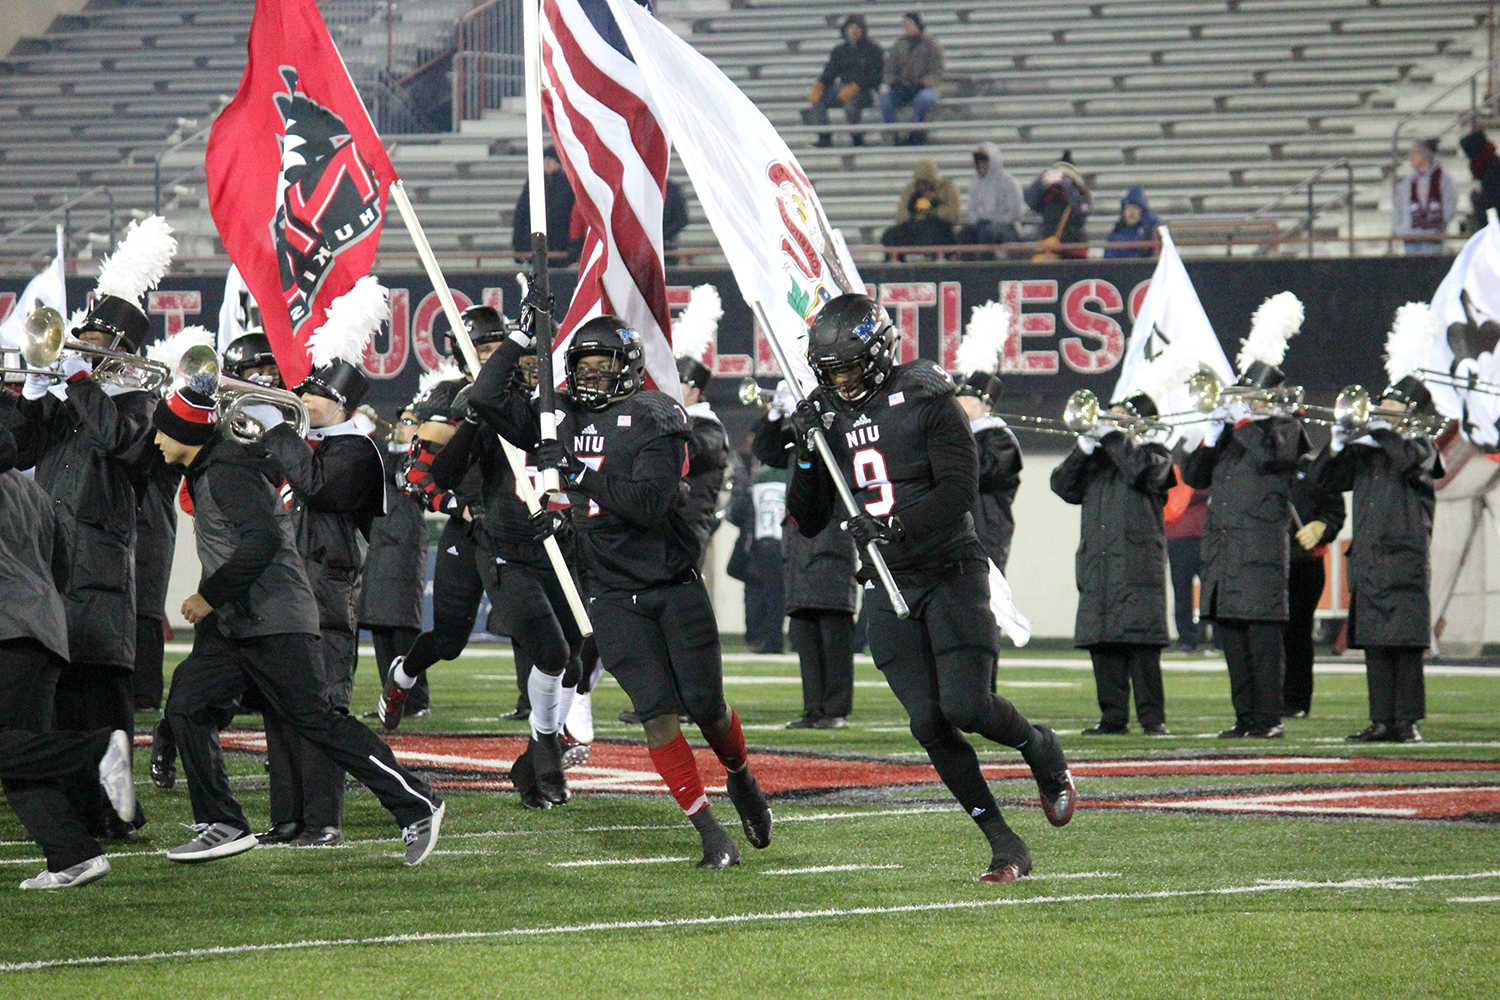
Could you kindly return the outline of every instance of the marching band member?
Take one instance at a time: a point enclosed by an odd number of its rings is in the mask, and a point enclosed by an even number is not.
[[[234,339],[224,349],[221,366],[222,372],[226,376],[271,388],[285,389],[284,381],[276,362],[268,336],[262,330],[253,330]]]
[[[683,512],[702,553],[700,567],[720,522],[718,502],[729,464],[729,444],[723,424],[707,400],[705,392],[713,374],[701,359],[715,336],[722,311],[721,299],[713,285],[703,285],[693,289],[689,304],[673,325],[673,344],[683,403],[689,416],[692,433],[689,449],[689,465],[685,478],[689,493],[684,501]]]
[[[993,412],[1002,392],[1001,380],[996,377],[1001,349],[1009,328],[1009,309],[1001,304],[989,303],[976,307],[958,348],[956,361],[963,378],[957,383],[957,399],[969,421],[979,455],[978,503],[973,512],[976,532],[988,556],[1001,573],[1005,572],[1015,527],[1012,507],[1020,484],[1023,461],[1017,437],[1004,420]]]
[[[1290,501],[1293,517],[1290,523],[1288,598],[1289,616],[1284,639],[1286,665],[1283,692],[1284,714],[1294,718],[1306,718],[1310,711],[1313,688],[1314,645],[1313,636],[1317,607],[1325,586],[1324,553],[1337,537],[1346,518],[1342,493],[1317,485],[1312,474],[1313,457],[1304,454],[1300,460],[1291,486]]]

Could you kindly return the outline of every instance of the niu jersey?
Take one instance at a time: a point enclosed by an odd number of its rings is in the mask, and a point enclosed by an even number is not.
[[[825,436],[861,508],[873,518],[899,518],[905,537],[882,547],[882,553],[894,575],[912,577],[932,576],[951,566],[986,558],[976,535],[971,511],[977,499],[978,458],[968,419],[956,401],[953,380],[933,362],[919,361],[893,368],[887,381],[855,410],[839,406],[821,387],[812,394],[822,409],[834,413],[834,423]],[[844,520],[845,512],[819,458],[798,461],[788,495],[788,513],[804,536],[813,537],[831,520]]]
[[[507,562],[527,563],[545,568],[547,564],[541,545],[534,540],[536,531],[503,448],[493,431],[463,420],[451,440],[437,454],[430,464],[429,477],[433,489],[444,495],[452,488],[466,490],[476,474],[480,480],[482,508],[470,505],[471,513],[492,541],[495,555]],[[540,476],[532,458],[526,455],[523,460],[535,492],[541,493]]]

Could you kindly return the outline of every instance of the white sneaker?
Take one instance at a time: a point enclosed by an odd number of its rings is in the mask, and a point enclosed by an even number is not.
[[[131,823],[136,813],[136,798],[131,767],[131,744],[128,734],[122,730],[115,730],[110,736],[108,748],[99,765],[99,780],[113,809],[123,822]]]
[[[435,811],[428,816],[404,828],[402,834],[405,850],[404,865],[409,866],[419,865],[429,857],[437,842],[441,824],[446,808],[446,803],[440,803]]]
[[[565,729],[577,741],[584,744],[592,743],[595,735],[590,692],[576,694],[565,723]]]
[[[101,854],[59,872],[44,871],[34,878],[26,879],[20,883],[20,888],[26,890],[43,890],[73,888],[82,886],[101,879],[110,873],[111,866],[107,858]]]
[[[181,863],[200,863],[234,855],[250,850],[258,845],[258,839],[251,833],[225,823],[197,824],[189,827],[198,834],[190,841],[169,850],[165,856],[171,861]]]

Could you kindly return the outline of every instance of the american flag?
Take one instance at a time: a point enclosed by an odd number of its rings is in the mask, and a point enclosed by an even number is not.
[[[620,316],[639,333],[644,343],[648,385],[677,396],[680,391],[670,344],[670,323],[663,258],[662,218],[670,145],[646,95],[647,88],[606,0],[543,0],[541,29],[544,108],[559,155],[588,228],[574,296],[554,344],[555,372],[563,372],[563,352],[575,328],[603,312]],[[553,245],[561,245],[560,234],[548,234]]]

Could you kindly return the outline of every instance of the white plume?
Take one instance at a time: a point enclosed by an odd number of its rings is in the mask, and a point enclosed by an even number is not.
[[[144,353],[148,359],[161,362],[175,373],[182,356],[191,346],[200,345],[215,349],[217,340],[216,335],[202,326],[194,325],[185,327],[176,334],[162,339],[147,346]]]
[[[67,330],[71,333],[76,333],[83,325],[87,318],[89,309],[83,308],[79,308],[72,312],[67,321]]]
[[[1265,300],[1257,309],[1252,318],[1250,333],[1242,342],[1242,347],[1236,362],[1237,369],[1242,375],[1249,365],[1256,361],[1279,367],[1284,359],[1289,338],[1299,332],[1304,318],[1304,308],[1299,299],[1290,291],[1283,291]]]
[[[1433,310],[1425,303],[1407,303],[1397,309],[1392,326],[1386,340],[1385,366],[1391,385],[1427,365],[1432,345],[1440,330],[1441,324]]]
[[[170,226],[160,215],[153,215],[132,224],[112,255],[102,263],[97,286],[99,295],[113,295],[138,305],[145,292],[156,287],[169,268],[178,246]]]
[[[1000,354],[1007,336],[1011,317],[1011,310],[1004,304],[991,301],[975,307],[956,352],[956,363],[959,372],[965,375],[980,372],[993,374],[998,370]]]
[[[419,394],[424,393],[440,383],[463,377],[463,373],[451,359],[445,359],[439,367],[432,371],[423,372],[419,378]]]
[[[672,343],[674,356],[700,361],[716,334],[723,312],[722,300],[718,291],[714,285],[705,283],[692,289],[688,305],[672,324]]]
[[[1185,337],[1168,344],[1163,351],[1143,367],[1138,377],[1135,391],[1147,393],[1160,408],[1164,401],[1170,399],[1172,393],[1184,389],[1188,380],[1202,368],[1202,361],[1193,341]]]
[[[358,280],[350,291],[334,300],[327,312],[324,324],[309,338],[308,351],[314,368],[320,368],[339,359],[358,366],[366,349],[383,322],[390,320],[389,293],[373,275],[366,275]]]

